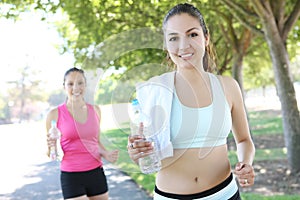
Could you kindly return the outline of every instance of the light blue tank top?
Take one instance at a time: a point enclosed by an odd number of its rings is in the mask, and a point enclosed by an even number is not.
[[[194,108],[188,107],[182,104],[178,98],[175,88],[173,95],[171,119],[170,123],[171,125],[171,140],[174,149],[198,148],[205,147],[209,147],[218,146],[226,144],[228,135],[231,129],[232,125],[232,121],[230,109],[224,93],[223,89],[219,80],[215,75],[209,73],[210,83],[212,94],[212,102],[208,107]]]

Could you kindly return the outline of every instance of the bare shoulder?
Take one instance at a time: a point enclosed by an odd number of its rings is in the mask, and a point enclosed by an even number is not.
[[[46,119],[46,127],[48,131],[51,125],[51,121],[53,120],[57,121],[58,117],[58,109],[57,107],[52,109],[48,112]]]
[[[96,105],[93,105],[95,111],[99,117],[100,119],[101,115],[101,111],[100,106]]]
[[[100,114],[101,111],[100,106],[97,105],[93,105],[93,106],[97,113],[98,111]]]
[[[53,120],[57,120],[58,116],[58,108],[57,107],[52,109],[48,112],[47,117],[47,122],[49,119],[49,121]]]
[[[238,103],[242,101],[242,94],[238,83],[234,78],[227,76],[218,76],[218,77],[222,84],[227,101],[228,102],[230,107],[232,108],[236,106],[234,105],[240,104]]]
[[[220,79],[222,83],[225,91],[226,91],[227,94],[236,94],[240,93],[240,88],[238,82],[233,78],[229,76],[224,76],[218,75],[219,81]]]

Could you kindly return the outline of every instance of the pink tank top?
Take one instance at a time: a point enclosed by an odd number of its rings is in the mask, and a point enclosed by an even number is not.
[[[97,168],[102,166],[102,162],[101,157],[99,151],[99,146],[98,139],[100,131],[99,118],[92,105],[87,104],[88,111],[88,115],[87,120],[85,123],[76,122],[72,116],[69,112],[65,103],[58,107],[58,115],[57,126],[61,132],[62,135],[60,141],[61,146],[64,153],[63,158],[61,162],[61,170],[68,172],[77,172],[86,171]]]

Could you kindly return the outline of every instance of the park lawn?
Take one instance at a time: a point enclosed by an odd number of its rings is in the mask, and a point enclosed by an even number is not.
[[[251,133],[254,135],[265,135],[282,134],[283,131],[281,113],[278,111],[261,111],[259,112],[249,112],[249,122],[251,129]]]
[[[102,132],[102,138],[101,140],[108,149],[119,149],[120,153],[120,157],[116,164],[122,171],[126,173],[130,176],[142,187],[150,194],[152,194],[155,184],[155,174],[147,175],[142,174],[139,170],[138,166],[130,160],[127,151],[127,137],[129,133],[129,128],[121,129],[115,129]],[[282,133],[282,127],[281,122],[280,115],[276,115],[265,112],[250,112],[249,115],[250,120],[250,125],[252,128],[252,135],[273,134],[278,134]],[[270,160],[286,158],[286,148],[276,148],[272,149],[256,149],[255,161]],[[261,200],[292,200],[299,199],[299,196],[288,195],[272,196],[265,196],[257,194],[251,193],[241,193],[243,199],[248,200],[252,199]],[[230,163],[235,164],[237,161],[236,151],[229,151],[228,155],[229,157]]]
[[[256,194],[250,193],[242,193],[241,195],[243,200],[299,200],[299,196],[297,195],[280,195],[268,196],[264,196]]]

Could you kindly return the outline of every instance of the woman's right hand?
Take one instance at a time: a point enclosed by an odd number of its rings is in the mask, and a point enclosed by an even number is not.
[[[48,132],[47,137],[47,144],[49,149],[54,146],[56,146],[56,143],[57,139],[52,138],[50,134]]]
[[[153,147],[152,142],[148,141],[146,141],[143,135],[135,134],[137,135],[130,135],[128,138],[128,143],[127,147],[129,156],[135,163],[138,163],[138,159],[146,156],[153,152]]]

